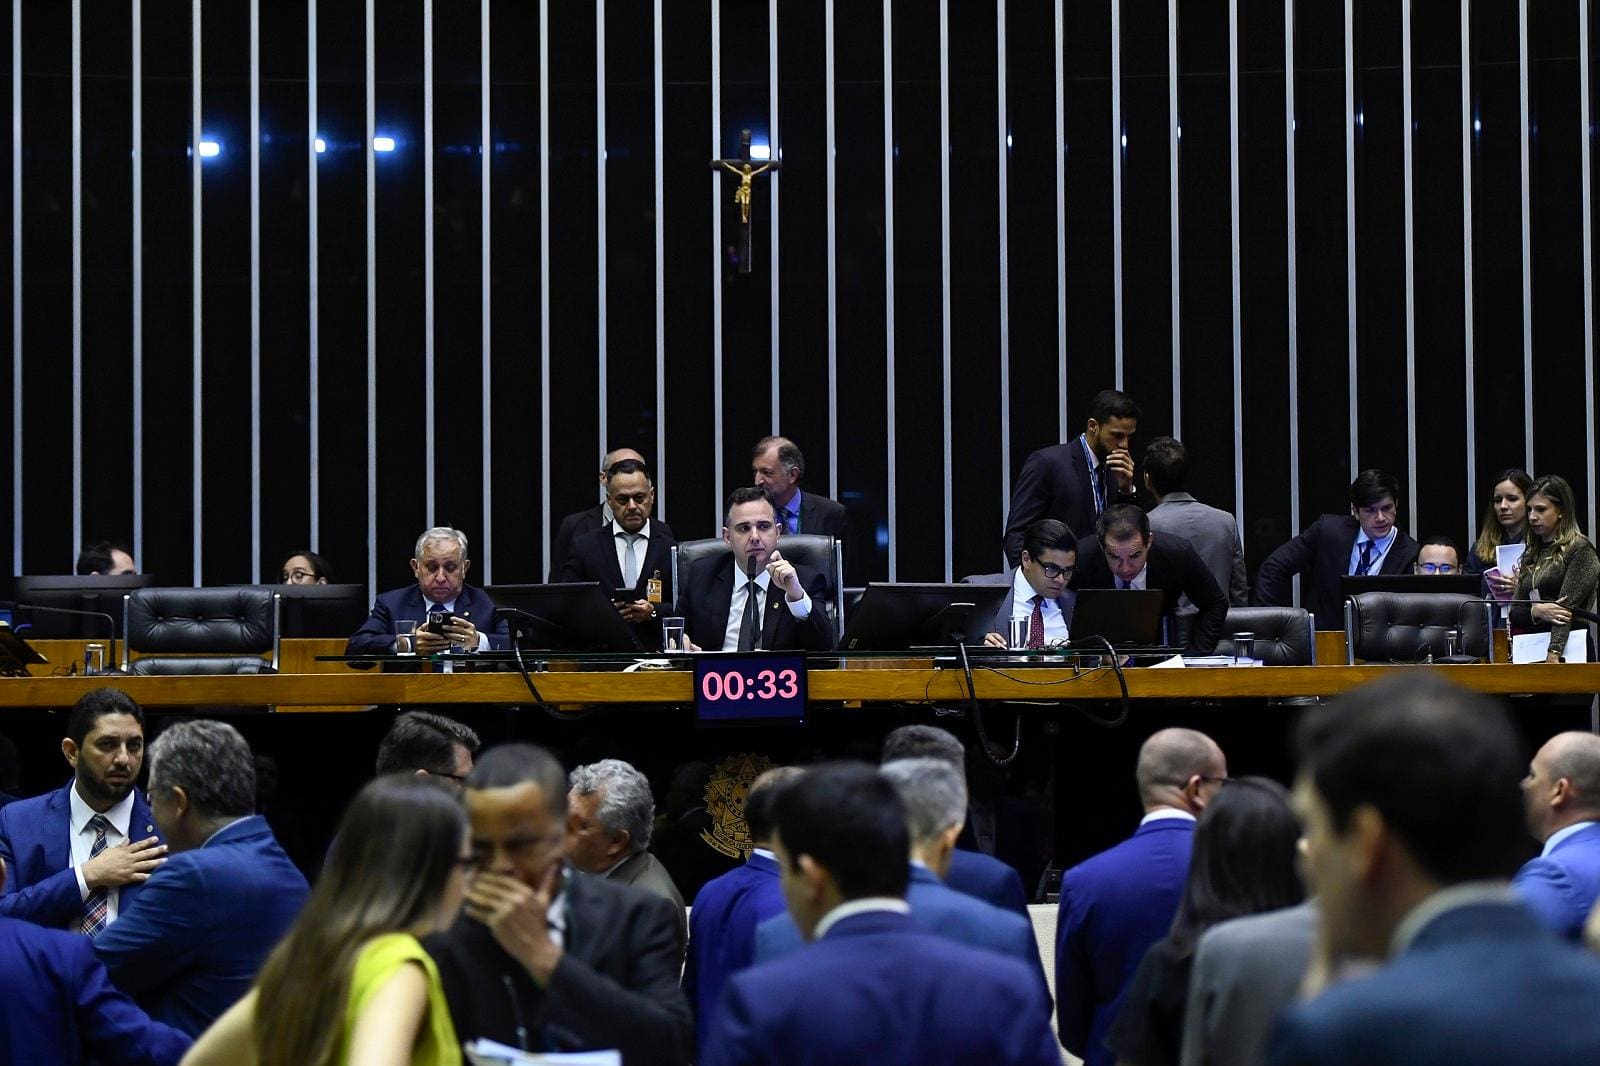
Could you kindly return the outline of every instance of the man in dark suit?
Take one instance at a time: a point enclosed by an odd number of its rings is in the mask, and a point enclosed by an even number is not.
[[[1310,527],[1272,552],[1259,568],[1254,595],[1256,605],[1291,606],[1292,577],[1302,574],[1301,605],[1314,615],[1317,630],[1343,629],[1342,602],[1339,595],[1339,576],[1410,574],[1418,557],[1417,542],[1397,526],[1398,478],[1375,468],[1362,471],[1349,487],[1349,515],[1322,514]]]
[[[346,655],[385,654],[396,649],[396,621],[418,621],[414,651],[424,656],[449,650],[474,651],[507,647],[507,624],[494,621],[495,604],[482,590],[464,583],[471,564],[466,533],[447,527],[432,527],[419,536],[410,564],[417,584],[380,594],[367,620],[348,641]],[[449,619],[438,634],[425,624],[431,614],[443,614]]]
[[[558,581],[570,552],[571,544],[577,537],[601,528],[613,521],[615,517],[605,496],[608,473],[613,464],[626,460],[644,462],[643,456],[633,449],[624,447],[607,452],[602,458],[599,472],[602,500],[600,504],[566,515],[560,523],[552,543],[549,572],[549,581]]]
[[[776,798],[777,858],[791,915],[811,947],[736,974],[728,983],[698,1062],[704,1065],[782,1063],[872,1063],[879,1066],[936,1062],[1055,1066],[1061,1061],[1048,1025],[1048,997],[1037,974],[1019,961],[939,937],[906,913],[908,835],[905,810],[889,780],[866,766],[839,765],[809,770]]]
[[[604,526],[574,537],[560,580],[566,582],[597,581],[609,593],[620,597],[620,589],[630,589],[629,597],[617,600],[617,608],[644,650],[660,649],[662,636],[658,618],[661,604],[673,602],[670,584],[670,549],[675,542],[670,527],[650,517],[654,502],[654,488],[648,469],[640,461],[625,459],[611,466],[607,483],[607,501],[614,518]]]
[[[1042,519],[1031,524],[1025,534],[1020,564],[1008,572],[973,576],[964,580],[976,584],[1004,584],[1012,587],[991,622],[984,643],[999,648],[1007,648],[1011,621],[1029,622],[1026,647],[1038,648],[1067,639],[1075,595],[1066,589],[1077,566],[1077,538],[1070,528],[1056,519]]]
[[[163,861],[167,850],[148,805],[135,786],[144,758],[143,710],[122,691],[104,687],[85,694],[72,708],[62,750],[75,775],[64,788],[0,808],[0,858],[9,872],[0,896],[0,915],[97,936],[133,903],[147,878]]]
[[[1025,530],[1040,518],[1055,518],[1077,532],[1092,529],[1098,516],[1108,505],[1135,500],[1134,464],[1128,447],[1141,415],[1139,406],[1127,396],[1115,390],[1102,390],[1092,399],[1085,431],[1074,440],[1039,449],[1028,456],[1015,483],[1007,516],[1004,547],[1008,562],[1013,566],[1019,564]]]
[[[187,1035],[151,1019],[111,983],[86,938],[75,933],[46,929],[14,918],[0,917],[0,1063],[48,1063],[52,1066],[76,1066],[89,1060],[109,1066],[170,1066],[177,1063],[192,1043]],[[4,889],[7,869],[0,864],[0,890]]]
[[[752,472],[755,485],[766,490],[773,500],[786,534],[804,533],[833,536],[840,544],[846,584],[863,584],[866,580],[861,571],[862,562],[854,546],[846,509],[841,503],[814,493],[801,491],[799,484],[805,473],[805,459],[799,448],[785,436],[767,436],[758,441],[752,449]]]
[[[1576,731],[1557,734],[1537,751],[1522,785],[1528,828],[1543,845],[1541,854],[1527,862],[1513,879],[1512,886],[1538,918],[1555,933],[1574,942],[1580,941],[1585,921],[1600,896],[1600,736]]]
[[[1244,554],[1237,521],[1231,513],[1202,503],[1187,491],[1189,461],[1186,446],[1168,435],[1151,440],[1144,453],[1144,484],[1156,504],[1149,512],[1151,528],[1158,533],[1170,533],[1188,541],[1206,564],[1218,586],[1223,589],[1231,606],[1244,607],[1248,602],[1248,587]],[[1182,615],[1193,615],[1193,604],[1185,603],[1179,608]]]
[[[785,561],[779,549],[782,533],[773,499],[760,487],[741,487],[729,495],[722,536],[732,549],[731,555],[709,558],[681,573],[675,614],[684,617],[687,636],[693,650],[831,650],[835,644],[835,633],[820,602],[827,584],[825,576]]]
[[[957,891],[1028,918],[1027,899],[1022,880],[1016,868],[995,856],[961,846],[959,841],[950,856],[948,867],[941,875],[946,884]],[[965,750],[960,740],[944,729],[934,726],[915,724],[896,728],[885,738],[881,759],[884,764],[897,760],[927,758],[940,759],[965,776]]]
[[[1135,776],[1145,813],[1133,837],[1067,871],[1062,879],[1057,930],[1056,983],[1058,1029],[1062,1045],[1090,1066],[1111,1066],[1115,1058],[1103,1041],[1121,1005],[1123,995],[1149,946],[1168,934],[1186,882],[1195,821],[1227,776],[1226,760],[1220,748],[1206,735],[1187,729],[1165,729],[1147,738],[1139,753]]]
[[[646,890],[671,902],[678,916],[680,951],[687,939],[687,916],[682,896],[667,869],[648,851],[655,820],[655,802],[648,779],[630,764],[620,759],[606,759],[574,768],[569,777],[567,832],[567,857],[570,864],[583,872]]]
[[[1306,870],[1321,912],[1312,972],[1332,980],[1318,996],[1288,1009],[1278,1024],[1266,1061],[1276,1065],[1354,1063],[1370,1066],[1485,1066],[1508,1063],[1575,1066],[1600,1060],[1600,959],[1551,936],[1507,889],[1525,848],[1524,814],[1515,789],[1524,771],[1518,734],[1498,701],[1455,687],[1431,673],[1405,672],[1352,691],[1305,717],[1299,735],[1300,764],[1294,796],[1306,830]],[[1382,960],[1380,967],[1352,976],[1345,964],[1352,960]]]
[[[711,1017],[729,977],[754,964],[756,927],[786,911],[773,844],[772,810],[778,792],[804,772],[795,767],[777,767],[760,774],[751,785],[745,804],[745,818],[753,848],[745,864],[706,883],[694,898],[690,914],[689,948],[682,984],[696,1016],[697,1047],[706,1047]]]
[[[530,744],[507,744],[486,752],[468,777],[466,795],[476,875],[468,889],[465,911],[449,931],[424,938],[424,947],[437,963],[456,1033],[464,1043],[481,1037],[533,1051],[572,1051],[617,1048],[629,1064],[681,1064],[689,1061],[694,1026],[679,984],[680,958],[674,909],[666,900],[638,889],[570,870],[564,862],[568,775],[551,754]]]
[[[196,1037],[247,991],[262,963],[296,917],[309,892],[306,880],[279,846],[264,817],[254,814],[255,774],[251,749],[234,727],[218,721],[195,720],[171,724],[151,745],[150,792],[153,812],[173,854],[124,909],[121,918],[94,941],[95,950],[117,987],[135,997],[154,1018]]]
[[[1184,596],[1198,609],[1188,625],[1185,646],[1206,655],[1214,651],[1226,619],[1228,601],[1201,558],[1180,536],[1152,534],[1147,513],[1130,503],[1110,506],[1101,516],[1098,535],[1079,540],[1078,567],[1071,584],[1071,589],[1159,589],[1163,594],[1163,612],[1169,623],[1169,641],[1177,639],[1178,609]]]

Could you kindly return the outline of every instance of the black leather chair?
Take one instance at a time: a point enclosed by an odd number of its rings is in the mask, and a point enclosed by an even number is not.
[[[822,605],[827,612],[837,640],[841,638],[844,611],[843,598],[841,545],[833,536],[801,533],[781,536],[776,549],[784,558],[796,564],[823,573],[827,582]],[[721,560],[731,554],[732,548],[720,538],[679,542],[672,547],[670,564],[674,595],[681,595],[681,577],[694,567],[719,565]]]
[[[1447,630],[1458,630],[1461,638],[1459,656],[1493,662],[1491,603],[1466,594],[1367,592],[1345,599],[1347,662],[1413,662],[1444,659],[1448,653]]]
[[[1254,634],[1253,657],[1270,666],[1315,665],[1315,641],[1311,615],[1305,609],[1290,607],[1234,607],[1227,611],[1223,631],[1215,652],[1218,656],[1232,656],[1234,652],[1233,634],[1246,632]]]
[[[123,599],[125,628],[122,668],[136,674],[233,674],[273,672],[278,658],[278,595],[269,587],[234,587],[230,588],[149,588],[137,590]]]

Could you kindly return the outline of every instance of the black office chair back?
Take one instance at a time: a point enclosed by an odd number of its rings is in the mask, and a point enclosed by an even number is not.
[[[1311,615],[1305,609],[1290,607],[1234,607],[1227,611],[1223,630],[1215,652],[1218,656],[1232,656],[1235,652],[1233,637],[1236,633],[1253,633],[1253,657],[1270,666],[1315,665],[1314,631]]]
[[[122,665],[139,673],[251,673],[275,667],[278,651],[278,597],[271,587],[151,588],[137,590],[124,598],[125,639]]]
[[[1460,637],[1459,654],[1492,662],[1491,603],[1465,594],[1366,592],[1345,600],[1347,662],[1414,662],[1444,658],[1448,653],[1447,630],[1458,630]]]

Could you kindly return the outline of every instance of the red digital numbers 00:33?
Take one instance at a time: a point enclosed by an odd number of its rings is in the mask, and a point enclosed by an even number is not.
[[[710,702],[749,699],[794,699],[800,690],[797,671],[793,669],[774,670],[766,669],[749,678],[737,670],[705,673],[701,682],[701,697]]]

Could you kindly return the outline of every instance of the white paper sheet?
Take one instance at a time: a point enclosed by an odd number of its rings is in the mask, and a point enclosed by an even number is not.
[[[535,1053],[523,1051],[488,1039],[480,1038],[466,1045],[464,1049],[468,1061],[475,1066],[622,1066],[620,1050],[608,1050],[562,1053]]]
[[[1496,547],[1496,566],[1503,575],[1510,575],[1523,555],[1526,545],[1522,543],[1500,545]]]
[[[1547,659],[1550,638],[1548,633],[1530,633],[1512,636],[1511,646],[1512,662],[1516,664],[1541,663]],[[1570,630],[1563,654],[1565,662],[1587,663],[1587,632],[1581,625]]]

